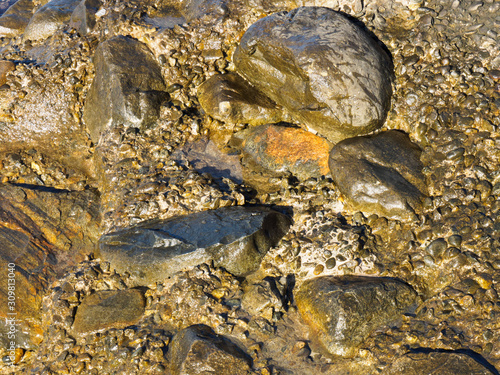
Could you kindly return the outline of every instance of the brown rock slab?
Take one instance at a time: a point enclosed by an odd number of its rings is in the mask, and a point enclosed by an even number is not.
[[[306,179],[310,177],[318,177],[323,176],[329,173],[328,162],[328,156],[330,149],[329,143],[324,139],[300,128],[298,128],[269,124],[251,128],[235,134],[233,143],[237,145],[241,149],[245,159],[249,159],[266,170],[272,172],[280,174],[288,172],[301,179]]]
[[[238,72],[260,91],[288,110],[292,116],[302,123],[313,129],[333,143],[349,137],[368,133],[382,126],[389,110],[392,91],[391,82],[393,74],[393,68],[390,56],[379,44],[375,38],[342,14],[326,7],[301,7],[288,12],[279,12],[259,20],[247,30],[233,56],[233,60]]]
[[[117,328],[121,329],[134,324],[140,319],[144,312],[145,308],[145,301],[143,293],[139,290],[135,289],[129,289],[125,290],[106,290],[98,291],[84,298],[77,310],[74,321],[73,328],[76,332],[83,333],[112,328]]]
[[[19,332],[16,338],[19,346],[29,348],[41,341],[41,300],[50,283],[65,272],[67,268],[85,259],[86,255],[92,252],[99,235],[100,218],[98,196],[94,191],[78,192],[70,192],[53,189],[0,185],[0,267],[6,270],[13,265],[14,272],[16,304],[11,311],[9,304],[9,287],[7,282],[0,284],[0,318],[13,318],[9,313],[16,313],[15,317],[20,320]],[[2,325],[0,329],[2,334],[0,339],[3,340],[7,337],[4,330],[9,328]]]
[[[268,123],[272,123],[279,122],[285,119],[282,108],[267,97],[259,92],[240,76],[234,73],[214,75],[203,83],[198,89],[198,98],[201,106],[209,115],[224,122],[233,123],[246,123],[252,125],[262,125]]]
[[[15,69],[15,65],[12,61],[8,61],[4,60],[5,61],[0,61],[0,86],[4,85],[7,81],[7,74]]]
[[[218,374],[219,375],[245,375],[250,374],[252,366],[251,358],[236,345],[224,337],[216,334],[210,327],[203,325],[195,325],[184,329],[175,335],[170,345],[168,354],[172,375]]]
[[[396,130],[392,130],[373,135],[357,137],[344,140],[333,147],[330,154],[329,163],[331,173],[335,183],[347,201],[355,211],[361,211],[367,214],[375,214],[389,218],[403,220],[410,220],[414,217],[414,213],[420,211],[422,207],[422,202],[427,190],[424,176],[422,172],[423,166],[420,160],[421,150],[417,145],[413,144],[405,133]]]
[[[412,287],[396,279],[358,276],[325,276],[307,280],[302,284],[295,296],[295,300],[300,314],[305,322],[315,331],[320,342],[329,353],[346,357],[353,357],[357,352],[358,346],[374,331],[399,318],[415,301],[417,296]]]
[[[431,352],[429,353],[410,353],[395,360],[383,373],[383,375],[397,375],[401,374],[410,375],[419,375],[423,374],[436,375],[491,375],[494,373],[469,356],[463,353],[449,352]]]

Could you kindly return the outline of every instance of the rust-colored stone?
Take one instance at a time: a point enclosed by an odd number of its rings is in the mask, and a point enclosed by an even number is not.
[[[7,81],[7,74],[15,69],[15,65],[12,61],[8,61],[4,60],[5,61],[0,61],[0,86],[4,85]]]
[[[251,159],[266,170],[279,173],[290,172],[297,177],[301,179],[306,179],[310,177],[318,177],[329,173],[328,162],[328,155],[330,148],[329,143],[324,139],[300,128],[296,128],[277,125],[263,125],[240,132],[236,136],[240,143],[244,156]]]
[[[0,317],[3,322],[7,318],[17,318],[19,324],[16,336],[16,344],[21,347],[28,348],[38,344],[42,339],[40,323],[41,315],[41,301],[45,291],[53,280],[64,273],[69,267],[83,260],[92,251],[100,233],[99,204],[97,194],[91,191],[79,192],[72,192],[41,187],[31,187],[7,185],[0,185],[0,269],[6,274],[12,273],[11,282],[3,276],[0,286]],[[1,340],[5,340],[7,336],[5,330],[10,328],[9,324],[0,325]],[[15,304],[8,305],[9,297],[15,296]]]

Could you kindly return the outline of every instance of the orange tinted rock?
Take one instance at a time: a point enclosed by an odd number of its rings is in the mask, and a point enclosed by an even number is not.
[[[248,129],[236,134],[235,139],[242,151],[244,156],[260,166],[264,169],[272,172],[283,173],[289,172],[301,179],[306,179],[310,177],[317,177],[325,175],[329,173],[328,162],[328,155],[330,148],[329,143],[324,139],[300,128],[295,128],[277,125],[269,125],[269,124]]]
[[[0,61],[0,86],[4,85],[7,81],[7,73],[15,69],[15,65],[13,62],[9,61]]]
[[[0,327],[0,341],[7,337],[5,330],[11,328],[4,324],[6,318],[16,317],[20,323],[16,337],[17,346],[28,348],[41,342],[41,300],[50,283],[65,272],[67,268],[85,259],[86,254],[91,253],[100,233],[99,204],[97,194],[91,191],[79,192],[71,192],[40,187],[35,188],[7,185],[0,185],[0,269],[4,270],[13,269],[13,282],[16,288],[10,290],[6,280],[0,284],[0,316],[2,323]],[[12,309],[8,305],[9,291],[15,294],[16,302]]]

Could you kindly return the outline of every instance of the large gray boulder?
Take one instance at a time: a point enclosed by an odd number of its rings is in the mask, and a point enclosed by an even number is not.
[[[335,143],[352,136],[368,133],[382,126],[390,107],[391,87],[393,68],[390,57],[369,33],[343,15],[328,8],[316,7],[301,7],[288,12],[280,12],[259,20],[247,30],[234,54],[233,59],[237,69],[249,82],[277,103],[288,109],[295,118],[325,137],[330,141]]]
[[[153,125],[159,116],[161,103],[168,98],[160,67],[153,55],[146,45],[132,38],[123,36],[117,36],[101,43],[96,50],[94,57],[94,64],[96,73],[86,100],[84,107],[83,119],[93,139],[97,144],[101,131],[112,124],[121,123],[128,127],[146,128]]]
[[[171,374],[176,375],[214,374],[223,375],[245,375],[249,374],[252,367],[252,359],[236,345],[224,337],[216,334],[210,327],[201,324],[191,326],[182,330],[175,335],[169,347],[168,359],[171,365]]]
[[[23,38],[26,40],[42,40],[52,36],[55,32],[69,21],[73,12],[80,0],[52,0],[36,11],[26,28]]]
[[[430,352],[428,353],[409,353],[393,362],[383,373],[383,375],[397,375],[401,374],[410,375],[419,375],[423,374],[440,375],[491,375],[494,373],[482,365],[469,356],[463,353],[449,352]]]
[[[161,221],[153,221],[104,235],[99,242],[98,254],[120,273],[128,272],[131,276],[131,284],[136,285],[147,285],[161,281],[179,271],[213,260],[217,266],[221,266],[235,275],[242,276],[254,271],[258,268],[262,259],[271,246],[275,246],[286,233],[291,223],[288,217],[270,209],[255,207],[230,207],[211,210]]]
[[[302,285],[295,296],[297,307],[304,321],[317,333],[319,340],[329,353],[349,357],[355,356],[358,346],[374,331],[399,318],[415,301],[417,296],[412,287],[396,279],[355,276],[326,276],[307,280]]]
[[[373,135],[351,138],[343,141],[334,146],[330,153],[329,166],[334,181],[346,200],[354,210],[400,220],[411,220],[422,207],[422,202],[426,192],[425,178],[422,172],[423,166],[420,160],[421,151],[417,145],[413,144],[405,133],[394,130]]]

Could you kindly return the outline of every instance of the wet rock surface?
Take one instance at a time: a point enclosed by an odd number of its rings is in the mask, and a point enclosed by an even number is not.
[[[252,359],[248,372],[255,374],[378,374],[416,354],[432,367],[431,353],[447,354],[450,364],[476,369],[466,355],[495,375],[500,367],[500,350],[498,337],[500,261],[498,229],[500,144],[499,139],[500,78],[497,39],[499,5],[494,1],[386,0],[344,0],[193,2],[103,0],[97,10],[85,2],[93,28],[64,21],[46,40],[28,41],[22,36],[28,21],[46,2],[17,1],[0,21],[0,33],[11,33],[0,40],[1,59],[15,63],[0,90],[0,179],[3,184],[27,184],[81,198],[99,191],[101,227],[89,224],[98,239],[103,234],[133,228],[150,220],[164,220],[232,206],[265,206],[287,214],[294,222],[276,246],[271,246],[254,272],[239,277],[209,261],[184,270],[140,289],[144,296],[144,312],[133,325],[112,327],[77,334],[73,329],[76,313],[87,298],[102,291],[133,292],[136,280],[126,271],[117,273],[106,260],[97,257],[94,242],[82,263],[60,257],[71,252],[51,243],[60,239],[78,249],[86,242],[86,224],[48,219],[45,214],[57,217],[55,206],[64,217],[65,208],[49,199],[20,210],[16,194],[7,195],[0,206],[9,212],[1,229],[3,262],[9,262],[14,254],[33,254],[25,264],[22,255],[15,273],[18,314],[23,314],[12,352],[5,342],[0,345],[0,373],[130,374],[171,373],[171,341],[182,329],[203,324],[242,349]],[[235,134],[251,130],[251,118],[238,122],[206,112],[200,103],[199,86],[216,75],[239,74],[233,55],[249,26],[278,12],[285,15],[299,5],[329,6],[374,33],[391,55],[394,67],[391,106],[380,132],[401,130],[419,147],[427,197],[410,221],[353,208],[330,175],[298,178],[291,172],[270,173],[257,164],[240,160],[230,142]],[[362,277],[397,279],[412,287],[419,296],[416,309],[368,333],[357,345],[354,359],[327,353],[316,332],[300,314],[295,296],[311,279]],[[98,46],[119,36],[135,39],[147,48],[168,93],[149,128],[118,121],[102,129],[98,140],[89,138],[87,124],[81,120],[98,67],[93,62]],[[307,130],[307,122],[295,115],[286,121]],[[40,318],[29,320],[34,305]],[[325,138],[319,130],[315,136]]]
[[[114,291],[110,290],[99,291],[84,298],[75,315],[75,320],[72,328],[79,333],[86,333],[94,331],[115,328],[122,328],[133,325],[137,322],[144,312],[145,305],[145,301],[142,291],[135,289]]]
[[[6,280],[0,287],[0,313],[3,319],[19,318],[20,332],[18,342],[28,348],[40,342],[42,332],[40,327],[41,317],[40,310],[42,299],[50,283],[63,274],[66,269],[84,260],[92,251],[98,238],[100,219],[97,194],[90,191],[81,194],[64,191],[7,185],[1,185],[0,190],[0,237],[1,249],[0,262],[3,269],[12,268],[15,277],[10,278],[15,281],[9,285]],[[12,311],[8,303],[12,285],[16,291],[16,302]],[[6,343],[8,326],[2,325],[2,338]]]
[[[19,0],[14,3],[4,12],[0,18],[0,36],[5,37],[15,36],[19,34],[23,33],[29,22],[33,14],[32,12],[35,7],[34,1],[30,0]]]
[[[128,127],[144,128],[153,125],[159,114],[161,102],[168,98],[159,66],[146,45],[129,37],[119,36],[103,42],[98,48],[94,56],[94,62],[96,74],[85,103],[83,119],[94,141],[98,142],[100,133],[112,124],[121,123]]]
[[[172,374],[197,374],[213,372],[220,374],[248,374],[251,367],[251,358],[235,345],[223,337],[217,335],[210,327],[202,325],[197,325],[188,327],[176,334],[172,340],[171,349],[169,353]]]
[[[78,0],[51,0],[46,4],[35,12],[29,22],[24,33],[23,37],[25,40],[36,41],[45,39],[52,35],[68,21],[70,20],[71,15],[79,2]]]
[[[264,125],[253,127],[235,134],[233,143],[242,151],[244,164],[253,163],[259,165],[265,170],[279,175],[289,173],[303,180],[313,177],[317,178],[328,174],[328,154],[330,147],[326,140],[302,129],[277,125]]]
[[[287,231],[291,221],[284,215],[272,210],[256,208],[232,207],[206,211],[161,222],[146,223],[130,228],[104,235],[99,241],[99,255],[120,273],[129,272],[136,285],[148,285],[162,280],[182,270],[213,260],[216,265],[223,267],[233,274],[243,276],[258,269],[261,260],[271,246],[275,246]]]
[[[421,374],[425,373],[432,374],[479,374],[491,374],[496,373],[491,371],[466,354],[449,352],[431,352],[427,354],[423,353],[411,353],[395,361],[383,374]]]
[[[327,277],[315,278],[304,282],[295,295],[297,306],[303,318],[318,334],[318,338],[330,354],[352,357],[356,354],[356,347],[363,342],[369,334],[384,325],[396,320],[415,302],[416,292],[408,285],[393,279],[346,276],[344,277]]]
[[[348,137],[368,133],[382,126],[390,106],[392,65],[389,56],[366,31],[360,28],[347,18],[329,8],[303,7],[287,13],[279,13],[260,20],[246,31],[234,56],[234,62],[238,71],[260,90],[272,99],[289,110],[292,115],[334,143]]]
[[[421,211],[426,192],[426,186],[424,176],[422,172],[423,166],[420,160],[421,151],[418,146],[412,143],[407,135],[401,132],[392,130],[374,135],[347,139],[334,146],[329,157],[329,166],[335,183],[354,209],[369,214],[376,214],[394,219],[407,220],[413,216],[415,211]]]
[[[96,14],[99,10],[102,4],[100,0],[83,0],[78,3],[71,15],[70,21],[69,25],[78,31],[81,35],[85,35],[92,31],[95,26],[96,22]]]
[[[229,73],[224,75],[215,75],[201,85],[198,90],[198,96],[200,104],[205,111],[213,117],[222,121],[236,123],[247,123],[253,125],[262,125],[268,123],[279,122],[287,117],[283,112],[274,102],[254,88],[238,75],[233,73]]]

